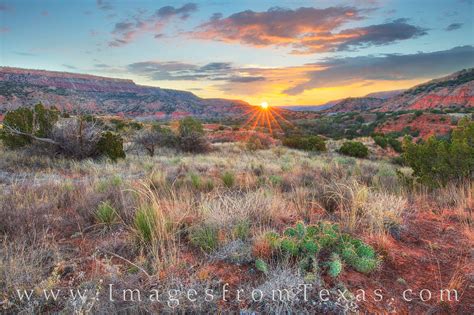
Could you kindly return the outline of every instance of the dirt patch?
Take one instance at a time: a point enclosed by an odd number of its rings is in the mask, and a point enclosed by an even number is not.
[[[473,245],[462,232],[462,228],[458,222],[446,220],[446,216],[435,214],[431,212],[420,212],[412,216],[407,226],[400,235],[399,240],[389,237],[383,242],[372,243],[384,256],[384,263],[378,271],[368,277],[352,271],[344,274],[341,279],[350,288],[353,293],[357,293],[357,289],[363,289],[367,294],[365,302],[360,302],[361,308],[368,312],[389,312],[419,314],[430,313],[450,313],[465,314],[472,313],[472,306],[474,302],[474,296],[469,277],[474,271],[471,254]],[[459,302],[454,301],[449,302],[447,292],[442,294],[441,289],[454,289],[458,291]],[[382,301],[374,301],[378,298],[374,291],[381,288]]]

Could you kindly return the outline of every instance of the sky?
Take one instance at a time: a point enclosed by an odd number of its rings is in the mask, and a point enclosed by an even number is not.
[[[216,0],[202,1],[116,0],[0,0],[0,65],[14,67],[83,73],[111,77],[131,79],[138,84],[190,91],[202,97],[240,99],[256,105],[266,101],[271,105],[316,105],[341,98],[363,96],[372,92],[403,89],[466,68],[474,67],[474,5],[472,0],[435,0],[273,1],[236,1]]]

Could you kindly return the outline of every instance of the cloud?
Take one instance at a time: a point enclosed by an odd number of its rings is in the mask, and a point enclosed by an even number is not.
[[[10,32],[10,28],[6,27],[0,27],[0,34],[5,33],[6,33]]]
[[[107,11],[113,10],[114,8],[110,2],[105,0],[97,0],[96,3],[97,6],[100,10]]]
[[[102,64],[104,63],[100,64],[94,64],[94,67],[97,68],[103,69],[107,68],[111,68],[111,66],[106,64]]]
[[[161,18],[168,18],[174,16],[179,16],[183,19],[184,19],[188,18],[190,13],[196,11],[198,6],[194,3],[188,3],[179,8],[175,8],[171,6],[165,6],[156,11],[156,16],[157,16]]]
[[[28,52],[15,51],[14,54],[22,56],[38,56],[37,54]]]
[[[266,80],[266,78],[262,76],[247,76],[243,77],[231,77],[227,80],[230,82],[247,83]]]
[[[308,8],[303,7],[295,10],[274,7],[265,12],[256,12],[249,10],[240,12],[233,14],[226,18],[222,18],[222,14],[214,14],[209,21],[199,26],[199,30],[190,34],[194,37],[202,39],[214,40],[232,43],[241,43],[258,47],[273,45],[280,45],[287,46],[296,45],[304,40],[327,34],[336,28],[349,21],[361,20],[360,12],[356,8],[350,7],[332,7],[324,9]]]
[[[77,67],[70,65],[66,64],[62,64],[63,67],[73,70],[77,70]]]
[[[172,18],[187,19],[191,13],[197,10],[197,5],[193,3],[188,3],[178,8],[170,6],[165,6],[159,9],[153,14],[147,17],[144,17],[139,14],[122,21],[116,23],[112,32],[114,37],[112,41],[109,42],[109,46],[114,47],[122,46],[128,44],[141,34],[149,32],[156,33],[155,38],[163,36],[160,32]]]
[[[190,81],[204,80],[213,81],[222,81],[238,83],[247,83],[266,80],[264,76],[254,76],[250,74],[250,69],[238,68],[227,62],[213,62],[201,66],[187,63],[173,61],[167,62],[147,61],[145,62],[139,62],[127,65],[127,70],[132,73],[140,75],[152,80]]]
[[[460,46],[448,50],[425,53],[421,52],[413,54],[400,55],[398,54],[389,54],[378,56],[368,56],[337,58],[330,58],[321,63],[309,64],[322,68],[319,70],[305,72],[306,80],[283,91],[287,95],[296,95],[308,90],[323,87],[330,87],[346,85],[367,80],[405,80],[423,78],[428,78],[445,75],[464,68],[474,67],[474,46]]]
[[[401,19],[381,24],[340,30],[343,25],[347,23],[364,19],[363,14],[372,11],[359,9],[352,7],[331,7],[323,9],[301,7],[294,10],[275,7],[263,12],[256,12],[249,10],[236,13],[224,18],[219,14],[215,14],[205,23],[200,25],[197,31],[188,33],[191,37],[199,39],[220,41],[230,43],[239,43],[256,47],[277,46],[292,47],[295,54],[309,54],[319,52],[350,50],[372,45],[385,45],[401,40],[418,37],[426,34],[426,30],[407,23],[407,19]]]
[[[340,32],[339,35],[348,35],[347,39],[340,42],[341,43],[336,43],[336,50],[340,51],[349,50],[353,48],[374,45],[384,45],[392,43],[396,41],[419,37],[427,34],[427,30],[419,27],[408,24],[406,19],[399,19],[392,22],[364,27],[350,29]]]
[[[453,23],[449,25],[444,29],[447,31],[452,31],[460,29],[463,25],[463,23]]]

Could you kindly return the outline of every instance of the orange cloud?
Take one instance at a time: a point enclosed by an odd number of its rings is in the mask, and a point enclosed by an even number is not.
[[[407,23],[407,19],[398,19],[391,22],[363,27],[346,29],[341,31],[337,31],[345,24],[352,21],[360,20],[364,18],[361,13],[366,12],[352,7],[330,7],[325,9],[307,8],[300,8],[295,10],[278,8],[272,8],[265,12],[256,12],[249,10],[233,14],[224,19],[219,15],[213,17],[207,22],[199,26],[197,31],[189,33],[191,37],[199,39],[219,41],[230,43],[239,43],[256,47],[277,46],[284,46],[293,47],[293,54],[307,54],[322,52],[347,50],[372,45],[382,45],[401,40],[418,37],[426,34],[426,30]]]

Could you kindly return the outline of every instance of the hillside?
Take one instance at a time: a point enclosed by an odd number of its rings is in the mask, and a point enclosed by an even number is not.
[[[153,116],[161,118],[181,117],[187,115],[192,115],[205,118],[223,117],[242,114],[248,110],[250,105],[243,101],[220,99],[203,99],[189,92],[138,85],[131,80],[109,78],[89,75],[60,72],[2,67],[0,71],[0,114],[10,109],[26,105],[33,105],[40,102],[46,105],[53,105],[62,109],[73,110],[84,110],[95,113],[120,114],[131,116]]]
[[[311,111],[315,112],[324,110],[329,108],[334,105],[333,104],[325,103],[327,104],[319,105],[292,105],[282,106],[278,106],[278,108],[287,109],[293,111],[303,111],[301,112],[307,111]]]
[[[455,73],[448,76],[433,80],[423,84],[418,85],[408,90],[401,94],[388,99],[381,107],[382,111],[417,109],[443,108],[448,107],[474,107],[474,68],[470,68]]]
[[[370,97],[362,97],[360,98],[347,98],[337,103],[325,111],[328,112],[334,113],[343,112],[349,112],[366,111],[370,111],[380,107],[384,101],[384,100],[380,98]]]
[[[456,125],[452,123],[452,120],[457,121],[460,117],[445,115],[447,114],[436,114],[427,112],[419,116],[412,113],[408,113],[392,117],[382,124],[377,127],[375,131],[384,133],[403,132],[405,130],[410,131],[411,135],[425,139],[431,136],[437,136],[447,135]]]
[[[400,89],[400,90],[383,91],[371,93],[366,95],[366,97],[372,97],[382,99],[388,99],[392,97],[396,96],[402,93],[407,90]]]
[[[474,68],[459,71],[446,77],[439,78],[416,86],[407,90],[400,90],[377,92],[369,94],[364,97],[356,98],[347,98],[336,102],[333,106],[325,111],[331,113],[354,112],[375,110],[380,111],[417,110],[451,107],[474,107]]]
[[[400,94],[406,90],[393,90],[391,91],[383,91],[371,93],[363,97],[352,97],[331,101],[319,106],[319,110],[327,110],[327,112],[335,113],[340,112],[365,111],[374,109],[380,107],[384,100],[385,100]]]

